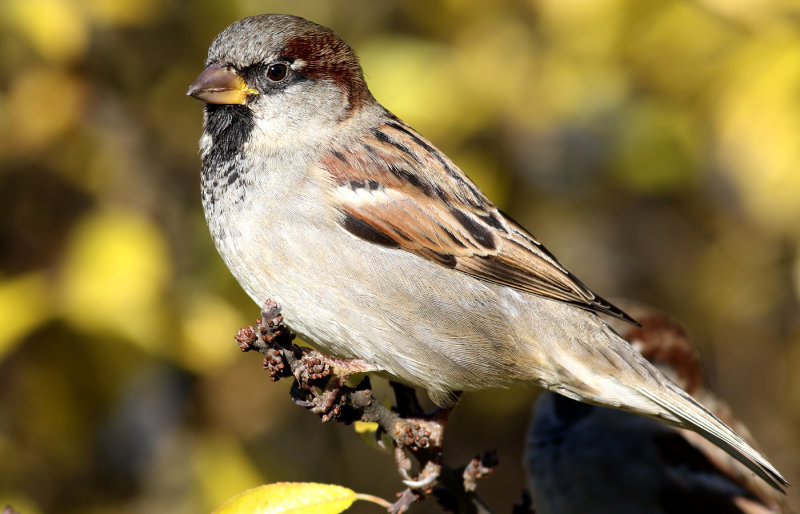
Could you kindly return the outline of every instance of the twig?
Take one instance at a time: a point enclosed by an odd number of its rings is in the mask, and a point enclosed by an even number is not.
[[[397,404],[393,409],[387,408],[373,397],[369,377],[365,377],[354,387],[346,385],[348,377],[354,374],[378,370],[371,363],[358,359],[343,359],[327,355],[313,349],[292,344],[296,335],[285,325],[277,303],[267,300],[255,327],[250,326],[240,330],[235,339],[242,351],[257,351],[265,356],[264,366],[273,381],[290,377],[294,379],[290,392],[295,403],[320,416],[323,422],[336,421],[348,424],[358,420],[377,423],[379,428],[376,438],[386,433],[393,440],[395,459],[406,489],[399,493],[397,501],[388,508],[389,512],[400,513],[407,511],[411,505],[433,494],[444,509],[453,512],[487,513],[491,512],[475,491],[478,479],[490,473],[498,462],[493,453],[488,453],[482,458],[476,458],[466,465],[455,469],[444,464],[442,449],[445,426],[451,409],[438,409],[431,413],[423,412],[413,388],[392,382]],[[419,473],[413,477],[411,455],[416,460]]]

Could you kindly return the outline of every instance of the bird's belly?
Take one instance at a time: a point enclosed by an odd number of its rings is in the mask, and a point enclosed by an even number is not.
[[[410,383],[427,387],[438,385],[442,389],[473,389],[500,386],[526,377],[531,370],[519,370],[519,360],[503,359],[518,353],[511,348],[519,345],[513,321],[521,315],[520,293],[474,279],[402,250],[380,247],[352,236],[334,223],[320,223],[320,217],[309,219],[299,214],[290,220],[287,216],[273,231],[258,221],[261,217],[241,217],[235,222],[229,218],[209,223],[217,248],[231,271],[251,298],[260,306],[267,299],[276,300],[281,306],[286,323],[308,341],[324,351],[337,355],[359,357]]]

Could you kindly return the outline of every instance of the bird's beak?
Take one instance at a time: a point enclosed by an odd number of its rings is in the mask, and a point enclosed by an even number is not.
[[[235,72],[232,67],[216,63],[208,66],[195,80],[190,86],[187,92],[188,95],[211,104],[245,104],[248,96],[258,94],[256,90],[251,88],[240,75]]]

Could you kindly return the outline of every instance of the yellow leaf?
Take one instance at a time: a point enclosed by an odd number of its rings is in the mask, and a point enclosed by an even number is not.
[[[474,109],[465,105],[464,95],[453,95],[449,85],[455,72],[451,52],[445,47],[417,39],[402,37],[383,37],[368,41],[360,47],[359,56],[364,65],[369,86],[377,98],[392,111],[437,141],[453,136],[449,132],[463,129],[472,122]],[[460,122],[454,126],[446,122],[459,118]],[[430,105],[436,105],[436,109],[431,109]],[[436,62],[436,67],[428,64]]]
[[[715,100],[717,141],[721,172],[729,176],[750,216],[768,229],[800,235],[800,175],[797,170],[800,159],[800,147],[797,143],[797,135],[800,131],[800,98],[797,93],[800,86],[800,35],[784,27],[778,26],[759,33],[759,37],[750,39],[731,60]]]
[[[362,434],[374,434],[377,430],[379,426],[377,422],[369,422],[355,421],[353,426],[357,433]]]
[[[797,3],[792,0],[699,0],[698,4],[711,12],[733,21],[737,26],[741,26],[752,33],[755,29],[768,23],[773,22],[783,14],[788,18],[792,12],[792,8],[796,12],[798,8]]]
[[[12,151],[43,147],[70,130],[80,121],[87,98],[86,85],[77,77],[67,72],[52,68],[33,67],[29,69],[15,71],[8,93],[8,112],[7,127],[14,127],[9,133],[9,147]],[[42,91],[57,90],[58,94],[42,94]]]
[[[295,514],[335,514],[345,511],[357,498],[356,493],[349,489],[336,485],[313,483],[299,483],[282,482],[262,486],[245,491],[233,497],[214,512],[218,514],[274,514],[288,512]]]
[[[21,36],[46,59],[58,62],[70,61],[82,55],[88,46],[89,32],[88,23],[81,9],[76,8],[73,2],[62,0],[10,0],[4,5],[0,3],[1,10],[7,23],[14,27]],[[39,100],[49,95],[37,94],[35,97]],[[42,88],[52,87],[51,83],[43,83]]]
[[[230,304],[220,297],[208,294],[196,293],[186,293],[185,313],[182,320],[182,331],[181,350],[177,356],[185,366],[200,373],[219,368],[226,365],[236,358],[238,354],[231,343],[232,337],[240,327],[244,318],[243,314]]]
[[[218,435],[198,438],[192,450],[194,472],[197,479],[196,483],[199,490],[194,496],[202,497],[202,503],[208,510],[218,505],[244,488],[253,487],[264,482],[267,478],[262,475],[255,467],[239,441],[229,436]]]
[[[14,347],[17,342],[29,332],[50,318],[51,307],[48,296],[49,286],[44,274],[37,273],[14,278],[9,280],[0,280],[0,358]]]
[[[87,4],[89,12],[95,20],[102,24],[112,26],[144,26],[156,19],[163,9],[163,2],[156,0],[90,0]]]
[[[115,333],[138,343],[147,350],[160,351],[163,340],[164,311],[163,307],[164,291],[170,274],[168,253],[162,234],[156,226],[140,214],[129,212],[114,211],[96,213],[84,220],[76,227],[66,255],[61,286],[60,305],[67,320],[85,330]]]
[[[356,432],[366,444],[380,449],[382,444],[386,447],[390,447],[391,443],[387,441],[385,442],[382,440],[387,437],[385,433],[380,434],[383,436],[379,440],[376,436],[379,426],[376,422],[369,422],[355,421],[353,427]]]

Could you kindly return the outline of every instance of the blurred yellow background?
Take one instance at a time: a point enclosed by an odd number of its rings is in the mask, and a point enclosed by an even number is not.
[[[9,501],[21,512],[207,512],[235,493],[265,482],[291,480],[331,482],[389,498],[401,487],[390,456],[366,445],[351,428],[327,425],[290,403],[287,383],[271,384],[254,355],[241,355],[232,339],[238,327],[251,323],[259,312],[226,271],[209,238],[200,205],[197,142],[201,129],[202,104],[185,96],[186,87],[202,69],[206,50],[216,33],[238,18],[262,12],[295,13],[333,28],[357,49],[375,97],[443,149],[506,211],[532,231],[584,282],[604,296],[627,296],[659,306],[684,322],[698,342],[715,386],[752,429],[766,453],[795,485],[800,479],[800,195],[800,4],[786,0],[626,0],[360,1],[0,0],[0,507]],[[479,490],[498,512],[508,512],[525,485],[518,462],[535,389],[468,394],[450,424],[446,450],[449,461],[458,465],[484,449],[499,448],[501,465]],[[793,506],[800,509],[796,491],[789,492]],[[417,511],[437,510],[431,501]]]

